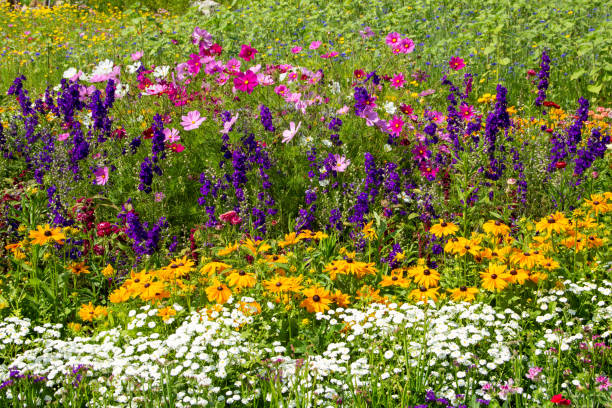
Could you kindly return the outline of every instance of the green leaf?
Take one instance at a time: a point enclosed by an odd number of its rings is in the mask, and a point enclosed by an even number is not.
[[[575,72],[570,76],[570,80],[575,80],[582,76],[586,71],[584,69],[580,69],[580,70]]]
[[[601,83],[596,85],[595,84],[587,86],[587,90],[598,95],[602,88],[602,84]]]
[[[509,65],[511,62],[510,58],[506,57],[505,57],[501,59],[500,58],[499,64],[502,65]]]

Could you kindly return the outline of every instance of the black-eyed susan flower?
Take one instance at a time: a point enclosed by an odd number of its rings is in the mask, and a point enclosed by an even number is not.
[[[229,244],[217,252],[217,256],[223,257],[228,255],[238,250],[240,246],[238,242],[236,240],[233,244]]]
[[[510,232],[510,227],[503,223],[498,220],[488,220],[483,226],[483,231],[488,234],[494,236],[507,236]]]
[[[110,302],[115,304],[122,303],[130,299],[131,295],[130,291],[124,286],[121,286],[113,291],[109,296],[109,300]]]
[[[62,232],[61,228],[51,228],[49,224],[45,224],[44,226],[39,225],[36,229],[29,232],[29,236],[33,244],[40,245],[44,245],[51,241],[55,241],[56,243],[63,244],[66,235]]]
[[[91,301],[87,304],[83,304],[80,309],[78,313],[80,318],[84,321],[92,321],[108,314],[107,309],[101,306],[94,306]]]
[[[300,303],[300,306],[306,308],[307,312],[313,313],[324,312],[330,308],[329,304],[332,303],[332,300],[329,293],[326,289],[319,287],[314,286],[303,290],[303,293],[306,298]]]
[[[459,231],[459,227],[455,224],[451,222],[446,222],[442,220],[437,224],[431,226],[429,232],[439,237],[444,237],[450,235],[452,235],[458,231]]]
[[[172,307],[170,305],[159,310],[158,311],[157,315],[162,318],[163,321],[167,321],[171,318],[177,314],[176,310]]]
[[[254,275],[243,270],[233,271],[228,277],[228,282],[229,286],[234,287],[238,289],[247,288],[255,286],[256,280],[255,275]]]
[[[439,287],[434,287],[428,288],[424,286],[420,286],[420,287],[410,292],[409,296],[412,300],[416,302],[421,301],[425,302],[429,300],[437,301],[439,295],[438,293]]]
[[[440,279],[440,275],[437,271],[424,267],[426,268],[420,268],[416,269],[416,272],[412,276],[416,284],[420,286],[430,287],[434,287],[438,285]]]
[[[226,285],[222,283],[217,280],[215,280],[211,286],[207,287],[205,291],[206,291],[207,297],[210,302],[214,302],[218,304],[222,304],[226,303],[229,298],[231,297],[232,293],[230,289]]]
[[[72,273],[78,276],[79,275],[84,274],[88,274],[90,273],[89,268],[84,262],[76,263],[77,262],[70,264],[69,268]]]
[[[335,303],[340,307],[347,307],[350,303],[350,296],[347,294],[343,293],[339,290],[337,290],[332,294],[330,295],[333,302]]]
[[[536,231],[541,232],[545,232],[549,234],[553,232],[558,233],[562,233],[567,229],[569,225],[569,221],[562,212],[556,212],[546,217],[541,218],[536,224]]]
[[[454,289],[447,290],[450,294],[453,301],[461,301],[470,302],[474,300],[476,295],[479,291],[477,288],[473,287],[462,286]]]
[[[490,263],[488,267],[487,271],[481,272],[480,275],[482,282],[482,287],[487,290],[492,291],[500,291],[508,286],[508,282],[509,276],[506,272],[506,266]]]
[[[528,272],[522,269],[512,269],[508,271],[508,275],[509,275],[507,279],[508,283],[521,285],[525,283],[529,278],[529,276]]]
[[[297,233],[296,232],[292,232],[288,234],[285,234],[284,239],[277,244],[282,248],[284,248],[287,246],[293,245],[299,242],[300,238],[297,237]]]

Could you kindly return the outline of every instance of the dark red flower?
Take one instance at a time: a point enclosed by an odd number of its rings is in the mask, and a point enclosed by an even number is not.
[[[567,165],[565,161],[559,161],[555,163],[555,167],[558,169],[562,169],[566,167],[566,165]]]
[[[110,235],[113,231],[112,225],[108,222],[102,222],[97,224],[96,232],[99,237]]]
[[[553,107],[557,109],[561,108],[559,107],[561,106],[551,101],[544,101],[543,104],[544,106],[549,107]]]
[[[527,75],[530,76],[534,76],[536,75],[536,71],[532,69],[530,69],[527,71]]]
[[[413,113],[413,109],[410,105],[402,104],[400,107],[401,112],[407,115],[411,115]]]

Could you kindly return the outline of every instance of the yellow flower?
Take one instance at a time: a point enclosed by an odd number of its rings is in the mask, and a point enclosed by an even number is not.
[[[435,235],[440,238],[444,237],[448,235],[452,235],[458,231],[459,231],[459,227],[451,222],[448,223],[442,220],[437,224],[431,226],[429,232]]]
[[[435,302],[438,298],[438,287],[432,288],[427,288],[424,286],[422,286],[410,292],[410,298],[416,302],[421,301],[426,302],[429,298]]]
[[[256,240],[254,241],[251,239],[249,237],[244,245],[253,255],[253,256],[257,256],[259,253],[263,253],[269,250],[271,247],[264,242],[260,240]]]
[[[551,232],[560,233],[565,232],[569,225],[569,221],[562,212],[557,212],[545,217],[541,218],[539,222],[536,223],[536,230],[539,232],[545,232],[548,234],[553,233]]]
[[[32,240],[32,244],[43,245],[47,243],[53,239],[56,243],[63,244],[65,237],[64,233],[61,230],[61,228],[56,228],[52,229],[49,224],[42,226],[38,225],[36,230],[32,230],[29,232],[29,236]]]
[[[501,222],[497,220],[488,220],[483,226],[483,230],[488,234],[495,236],[501,235],[502,236],[508,235],[510,231],[510,227]]]
[[[507,279],[509,279],[509,274],[506,273],[506,265],[499,265],[492,263],[490,263],[487,271],[479,273],[482,280],[482,287],[487,290],[492,291],[496,291],[503,290],[508,284]]]
[[[130,292],[125,286],[121,286],[112,292],[109,296],[109,301],[112,303],[116,304],[124,302],[130,299]]]
[[[101,274],[105,277],[111,277],[114,275],[115,271],[111,264],[108,264],[105,268],[101,270]]]
[[[101,306],[94,306],[90,301],[87,305],[83,304],[79,311],[79,317],[84,321],[92,321],[102,316],[106,316],[108,314],[106,308]]]
[[[229,244],[225,247],[217,252],[218,257],[219,256],[225,256],[230,254],[238,250],[239,249],[239,245],[237,241],[235,241],[234,244]]]
[[[157,315],[162,318],[163,321],[168,321],[171,317],[176,315],[176,310],[170,306],[168,306],[158,311]]]
[[[256,280],[254,275],[246,272],[243,270],[238,271],[233,271],[228,277],[228,283],[229,285],[238,289],[251,287],[255,286]]]
[[[220,283],[219,281],[215,280],[211,286],[206,289],[206,293],[209,301],[218,303],[219,304],[225,304],[232,294],[231,290],[224,284]]]
[[[88,266],[86,266],[84,262],[78,263],[75,262],[70,265],[69,268],[71,272],[78,276],[78,275],[85,274],[89,274],[90,272],[88,268]]]
[[[292,232],[284,236],[284,240],[279,242],[278,244],[281,248],[285,248],[287,246],[295,244],[299,242],[300,240],[297,236],[296,232]]]
[[[459,288],[447,290],[451,293],[451,299],[454,301],[463,301],[470,302],[474,300],[476,295],[479,291],[476,287],[470,287],[462,286]]]
[[[300,306],[306,308],[308,312],[313,313],[324,312],[330,308],[329,305],[332,301],[329,292],[323,288],[317,287],[310,287],[312,288],[304,289],[303,294],[307,297],[300,304]]]
[[[231,268],[231,265],[226,264],[222,262],[217,262],[213,261],[205,265],[200,269],[200,273],[205,274],[209,276],[211,276],[219,271],[220,272],[226,269],[227,269]]]
[[[372,227],[373,221],[368,222],[363,228],[362,232],[366,239],[371,240],[378,238],[376,233],[374,229]]]

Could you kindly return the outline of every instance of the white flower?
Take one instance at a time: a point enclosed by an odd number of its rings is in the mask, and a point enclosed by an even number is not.
[[[113,61],[107,59],[102,61],[93,69],[92,75],[106,75],[112,73],[114,65]]]
[[[389,350],[384,353],[384,358],[388,360],[392,358],[394,356],[394,352],[391,350]]]
[[[115,93],[116,97],[119,99],[123,98],[128,93],[130,88],[129,84],[125,84],[121,83],[117,85]]]
[[[136,61],[135,63],[127,66],[126,68],[128,72],[128,73],[133,74],[139,69],[141,65],[142,65],[140,61]]]
[[[63,77],[64,79],[68,79],[71,78],[77,74],[77,69],[73,67],[72,67],[63,72]]]
[[[393,102],[389,101],[383,105],[384,108],[386,113],[392,115],[397,111],[397,109]]]
[[[169,72],[170,68],[169,66],[157,66],[153,72],[153,76],[156,78],[163,78],[167,76]]]

